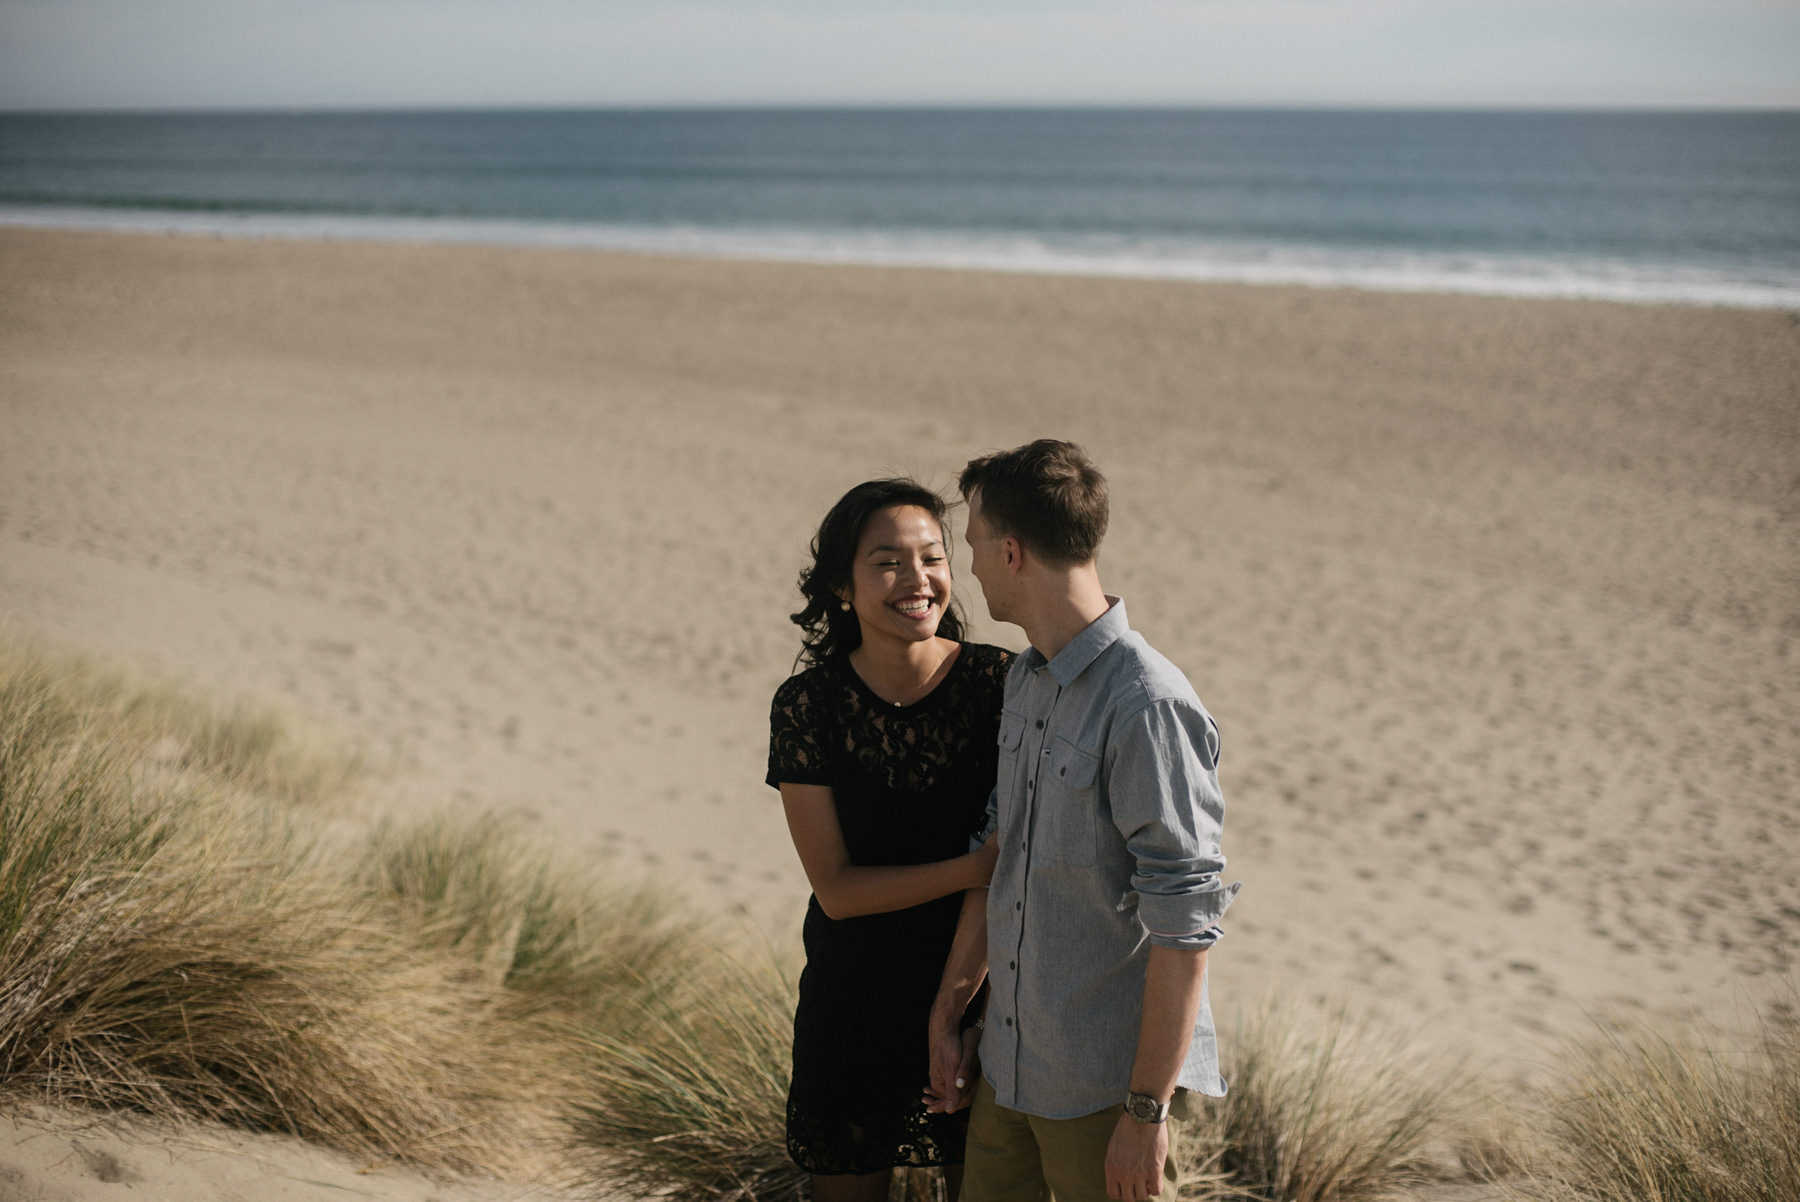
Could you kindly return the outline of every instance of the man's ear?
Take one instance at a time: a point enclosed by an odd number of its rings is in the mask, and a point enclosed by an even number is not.
[[[1023,567],[1024,553],[1022,544],[1016,537],[1007,536],[1002,539],[1004,554],[1004,564],[1009,571],[1016,571]]]

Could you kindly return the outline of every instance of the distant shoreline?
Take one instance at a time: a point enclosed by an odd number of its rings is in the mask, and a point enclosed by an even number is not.
[[[1628,104],[1434,104],[1124,103],[1017,102],[1013,103],[693,103],[531,104],[415,104],[201,105],[0,107],[0,117],[147,117],[232,116],[262,117],[338,115],[623,114],[797,114],[832,113],[875,114],[1211,114],[1477,116],[1629,116],[1645,114],[1667,116],[1800,115],[1800,104],[1723,103],[1708,105]]]
[[[1529,300],[1567,300],[1800,312],[1800,287],[1711,278],[1699,270],[1592,260],[1398,252],[1382,258],[1359,253],[1221,246],[1206,253],[1190,247],[1162,256],[1071,245],[1056,247],[1013,235],[885,234],[862,231],[836,231],[671,228],[489,219],[413,218],[381,215],[167,210],[140,208],[0,205],[0,228],[36,229],[202,237],[564,249],[731,261],[996,272],[1011,274],[1335,289],[1412,294],[1447,294]]]
[[[0,224],[220,236],[579,248],[721,260],[998,271],[1016,275],[1243,283],[1404,293],[1599,300],[1800,312],[1800,113],[1760,112],[870,108],[482,110],[0,115]]]

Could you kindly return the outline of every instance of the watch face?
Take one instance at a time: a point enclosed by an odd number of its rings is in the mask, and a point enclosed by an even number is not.
[[[1126,1103],[1126,1111],[1135,1119],[1142,1122],[1158,1122],[1164,1111],[1163,1105],[1151,1095],[1130,1093]]]

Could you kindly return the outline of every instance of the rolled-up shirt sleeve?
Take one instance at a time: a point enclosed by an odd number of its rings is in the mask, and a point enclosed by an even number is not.
[[[1104,770],[1111,817],[1135,862],[1131,878],[1140,920],[1153,944],[1174,948],[1207,948],[1221,936],[1219,922],[1242,885],[1222,883],[1225,861],[1221,848],[1224,804],[1217,777],[1219,731],[1204,710],[1179,698],[1154,700],[1115,728]]]

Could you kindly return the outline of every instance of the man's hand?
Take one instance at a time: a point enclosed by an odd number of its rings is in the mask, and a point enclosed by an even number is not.
[[[981,1029],[972,1027],[960,1032],[947,1028],[934,1028],[931,1038],[930,1055],[931,1080],[924,1097],[927,1113],[953,1113],[968,1106],[972,1101],[978,1069],[978,1051]]]
[[[1159,1195],[1164,1181],[1163,1172],[1169,1144],[1166,1123],[1152,1124],[1139,1122],[1122,1112],[1109,1143],[1105,1165],[1108,1196],[1123,1202],[1142,1202],[1146,1198]]]

